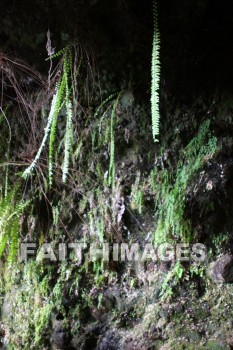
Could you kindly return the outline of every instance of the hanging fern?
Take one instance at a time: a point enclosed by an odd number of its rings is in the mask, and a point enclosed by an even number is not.
[[[54,145],[56,137],[57,129],[58,116],[60,111],[63,106],[65,106],[66,112],[66,129],[64,137],[64,159],[62,169],[62,179],[64,183],[67,177],[71,150],[72,145],[73,141],[72,120],[73,114],[73,107],[71,102],[72,98],[72,91],[74,94],[74,85],[72,67],[73,62],[72,59],[72,52],[70,47],[69,47],[62,50],[58,53],[49,58],[57,57],[59,54],[63,54],[63,68],[61,76],[60,83],[57,84],[56,91],[53,97],[47,124],[42,142],[38,151],[35,158],[28,168],[24,171],[22,176],[25,178],[32,173],[39,159],[44,148],[48,138],[49,138],[48,174],[50,188],[52,186],[53,170]]]
[[[152,56],[151,75],[152,73],[151,94],[151,103],[152,125],[152,133],[154,141],[159,141],[155,138],[159,135],[159,121],[160,117],[159,110],[159,96],[160,74],[160,34],[158,24],[158,19],[157,0],[154,0],[154,10],[153,8],[154,16],[154,26],[153,39]]]
[[[55,113],[57,102],[59,95],[59,90],[57,90],[53,97],[50,111],[47,124],[45,129],[44,136],[39,149],[33,161],[27,169],[26,168],[22,175],[23,178],[27,178],[33,171],[41,155],[42,151],[44,148],[47,140],[49,136],[51,125],[52,124]]]
[[[65,97],[66,115],[66,128],[64,140],[64,160],[62,170],[62,182],[66,182],[68,172],[70,153],[73,141],[72,119],[73,110],[71,101],[69,100],[71,99],[70,95],[71,89],[69,85],[69,76],[72,76],[72,58],[71,51],[72,50],[68,49],[65,51],[64,66],[65,91],[66,95]],[[72,82],[72,77],[71,80]]]
[[[50,135],[49,144],[49,172],[48,170],[49,178],[49,182],[50,188],[52,185],[52,177],[53,173],[52,171],[53,165],[52,167],[53,161],[54,148],[55,136],[56,138],[57,123],[58,115],[63,105],[63,98],[65,91],[65,79],[63,75],[61,83],[58,87],[57,90],[58,97],[57,99],[53,117],[52,120]]]
[[[46,61],[56,58],[63,55],[65,51],[67,48],[66,47],[53,54],[44,60]]]
[[[49,161],[48,170],[49,184],[50,188],[52,186],[53,170],[53,163],[54,145],[56,135],[57,125],[57,120],[58,116],[56,115],[54,115],[52,121],[51,129],[50,133],[49,146]]]
[[[66,121],[66,128],[64,142],[64,161],[62,171],[63,172],[62,177],[63,182],[66,182],[67,175],[68,173],[69,161],[71,148],[73,143],[72,116],[72,106],[70,101],[69,100],[66,106],[67,109],[66,114],[67,112]]]
[[[115,97],[119,94],[119,92],[115,92],[117,93],[114,93],[109,96],[99,105],[94,114],[94,118],[97,118],[99,113],[103,107]]]

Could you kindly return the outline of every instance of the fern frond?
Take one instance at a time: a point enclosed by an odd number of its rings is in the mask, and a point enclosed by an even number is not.
[[[158,24],[158,19],[157,0],[154,0],[154,27],[153,38],[152,55],[151,76],[152,74],[151,93],[151,103],[152,125],[152,133],[154,141],[159,141],[155,138],[159,135],[159,121],[160,117],[159,108],[159,98],[160,76],[160,34]]]
[[[33,161],[27,169],[25,169],[22,175],[22,177],[26,179],[33,171],[41,155],[42,151],[45,146],[46,142],[48,138],[51,126],[55,112],[57,103],[58,95],[58,90],[57,90],[53,97],[50,111],[47,124],[45,129],[44,136],[39,149]]]
[[[67,178],[69,165],[70,153],[73,142],[73,135],[72,124],[73,110],[72,105],[70,99],[70,90],[71,90],[69,86],[69,76],[71,75],[72,69],[72,54],[70,48],[66,48],[64,60],[63,71],[65,83],[65,95],[66,117],[66,127],[64,139],[64,158],[62,170],[62,181],[65,182]]]
[[[65,51],[67,48],[66,47],[62,49],[55,53],[49,57],[44,60],[47,61],[58,57],[63,55]]]
[[[7,243],[8,241],[8,237],[5,231],[4,231],[0,233],[0,257],[2,256],[6,248]]]
[[[49,146],[48,169],[48,176],[50,188],[52,186],[53,166],[54,143],[55,141],[57,129],[57,119],[60,111],[64,103],[66,110],[66,129],[64,139],[64,158],[62,170],[63,174],[62,179],[65,183],[68,172],[70,153],[73,141],[72,121],[73,111],[73,107],[71,103],[71,92],[74,87],[72,67],[72,52],[70,47],[66,48],[59,52],[64,55],[63,66],[63,70],[61,80],[59,84],[57,85],[55,94],[54,95],[52,101],[47,124],[45,129],[44,136],[39,149],[33,161],[27,169],[23,172],[22,176],[25,178],[32,173],[35,167],[37,162],[40,157],[48,138],[49,138]],[[50,59],[56,56],[52,55]],[[60,53],[55,54],[57,55]]]
[[[100,111],[104,106],[106,104],[119,94],[119,92],[115,92],[117,93],[114,93],[109,96],[99,105],[94,114],[94,118],[96,118],[98,115]]]
[[[56,133],[57,125],[57,115],[54,115],[53,118],[51,128],[49,144],[49,156],[48,173],[48,177],[49,183],[50,189],[52,185],[53,171],[53,161],[54,145]]]
[[[53,166],[52,165],[53,161],[54,145],[56,135],[58,115],[61,109],[63,104],[62,100],[65,92],[65,88],[66,82],[64,77],[63,75],[61,83],[58,87],[57,90],[57,99],[55,109],[52,120],[50,135],[49,144],[49,158],[48,171],[49,185],[51,188],[52,184],[52,174],[53,176],[52,170]]]
[[[64,55],[63,72],[64,77],[65,81],[65,86],[66,98],[67,103],[68,101],[70,96],[69,79],[70,74],[72,70],[72,54],[70,49],[68,47],[65,51]]]
[[[70,101],[68,101],[66,105],[67,110],[66,113],[66,128],[64,140],[64,159],[62,171],[62,181],[65,182],[66,182],[67,175],[68,173],[69,163],[70,153],[73,142],[72,116],[73,114],[72,105]]]

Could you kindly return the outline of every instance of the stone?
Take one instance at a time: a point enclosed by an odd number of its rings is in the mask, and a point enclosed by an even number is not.
[[[212,275],[213,279],[217,282],[223,282],[228,283],[233,282],[233,255],[229,253],[228,253],[219,258],[215,263],[213,267]]]
[[[70,337],[66,330],[61,329],[59,328],[55,328],[57,329],[53,330],[52,337],[52,342],[56,349],[63,350],[68,349],[68,346],[70,341]]]

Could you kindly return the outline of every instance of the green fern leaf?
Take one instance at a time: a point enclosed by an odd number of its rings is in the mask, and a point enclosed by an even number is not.
[[[70,101],[68,101],[67,105],[66,124],[66,128],[64,140],[64,159],[62,171],[62,181],[65,182],[66,182],[68,171],[69,165],[70,153],[72,146],[73,142],[72,117],[73,112],[72,110],[72,106]]]
[[[65,92],[66,81],[65,80],[64,75],[63,75],[61,83],[57,88],[57,97],[56,104],[54,112],[52,119],[51,130],[50,129],[49,149],[49,162],[48,169],[49,185],[51,188],[52,184],[52,174],[53,176],[52,170],[53,166],[52,165],[53,161],[54,145],[56,135],[58,115],[61,109],[63,104],[62,100]]]
[[[53,97],[50,111],[47,124],[45,129],[44,136],[39,149],[33,161],[27,169],[23,172],[22,177],[26,179],[33,171],[41,155],[42,151],[45,146],[46,142],[48,138],[51,126],[55,112],[57,103],[58,95],[58,90],[57,90]]]

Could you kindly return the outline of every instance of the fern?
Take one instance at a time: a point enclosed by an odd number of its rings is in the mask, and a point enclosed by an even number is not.
[[[160,74],[160,34],[158,24],[158,19],[157,2],[158,1],[154,0],[154,10],[153,8],[154,16],[154,28],[153,37],[152,56],[151,75],[152,73],[151,94],[151,103],[152,125],[152,133],[154,141],[159,141],[155,138],[159,135],[159,121],[160,117],[159,110],[159,96]]]
[[[96,118],[103,107],[115,97],[119,94],[119,92],[115,92],[117,93],[114,93],[107,97],[99,106],[96,110],[94,116],[94,118]]]
[[[59,90],[57,90],[53,97],[50,111],[47,124],[45,130],[44,136],[42,142],[36,155],[33,161],[27,169],[23,172],[22,177],[26,179],[33,171],[41,155],[42,151],[44,148],[50,132],[51,124],[52,124],[56,108],[58,97],[59,99]]]
[[[62,177],[63,182],[66,182],[66,178],[67,178],[69,164],[70,152],[72,146],[73,140],[72,120],[72,106],[70,101],[68,101],[67,105],[67,109],[66,128],[64,142],[64,161],[62,171],[63,172]]]
[[[70,90],[71,90],[69,86],[69,75],[71,75],[72,69],[72,57],[71,52],[68,48],[65,53],[64,66],[64,71],[65,89],[66,97],[65,95],[66,115],[66,128],[64,140],[64,160],[62,170],[62,181],[65,182],[67,177],[69,164],[70,152],[72,145],[73,141],[72,120],[72,116],[73,112],[72,105],[70,99]]]
[[[64,53],[67,48],[66,47],[62,49],[52,55],[45,59],[45,61],[47,61],[58,57],[64,54]]]
[[[2,234],[1,232],[0,239],[0,257],[2,256],[6,248],[7,242],[8,242],[8,238],[7,234]]]
[[[74,84],[72,72],[72,53],[70,48],[65,48],[55,55],[54,55],[49,59],[56,57],[61,54],[65,55],[64,56],[63,65],[63,71],[61,77],[60,83],[56,86],[56,91],[53,97],[47,124],[45,129],[44,136],[39,149],[37,153],[35,158],[28,168],[23,172],[22,176],[25,178],[32,173],[39,159],[44,148],[48,138],[49,138],[48,174],[50,188],[52,186],[53,168],[53,164],[54,146],[57,130],[58,115],[63,105],[65,105],[66,111],[66,129],[64,139],[64,159],[62,169],[62,179],[64,183],[67,177],[71,150],[72,145],[73,141],[72,120],[73,112],[73,107],[71,101],[71,91],[74,90]]]
[[[65,82],[64,75],[61,82],[57,89],[59,91],[57,92],[58,96],[56,103],[56,104],[53,117],[52,120],[50,135],[49,144],[49,169],[48,173],[49,178],[49,182],[50,188],[52,185],[52,165],[53,161],[54,145],[56,135],[57,125],[57,121],[59,112],[61,109],[63,104],[62,99],[64,95],[65,89]]]
[[[57,123],[57,115],[54,115],[53,118],[51,128],[49,143],[49,158],[48,173],[49,183],[50,189],[52,185],[53,171],[53,162],[54,144],[56,135]]]

